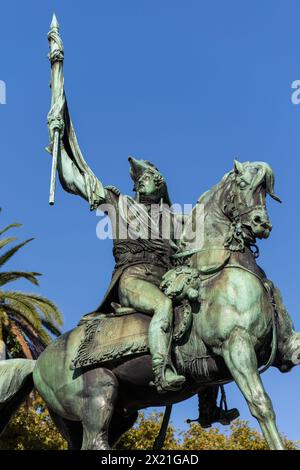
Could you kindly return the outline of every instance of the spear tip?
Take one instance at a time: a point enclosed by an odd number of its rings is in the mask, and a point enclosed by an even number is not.
[[[59,26],[55,13],[53,13],[52,21],[50,27],[51,29],[55,29],[53,28],[58,29],[59,27]]]

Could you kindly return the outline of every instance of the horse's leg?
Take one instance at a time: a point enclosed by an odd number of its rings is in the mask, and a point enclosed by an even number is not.
[[[133,426],[136,421],[138,417],[138,412],[135,412],[128,416],[122,416],[115,412],[111,420],[109,428],[109,435],[108,439],[110,447],[114,447],[123,434],[129,430]]]
[[[118,382],[114,374],[109,369],[92,369],[84,372],[84,387],[81,398],[82,401],[80,417],[83,429],[83,435],[82,450],[105,450],[110,449],[108,442],[108,430],[111,418],[113,414],[115,401],[117,396]]]
[[[228,339],[223,343],[222,354],[226,364],[231,374],[247,401],[251,414],[258,420],[264,436],[271,450],[284,450],[284,446],[276,425],[275,416],[271,400],[265,391],[259,374],[255,350],[250,336],[246,330],[236,327],[232,331]]]
[[[61,434],[68,443],[68,450],[80,450],[82,443],[82,426],[80,422],[76,421],[71,421],[63,418],[50,409],[49,408],[49,413],[51,418]]]

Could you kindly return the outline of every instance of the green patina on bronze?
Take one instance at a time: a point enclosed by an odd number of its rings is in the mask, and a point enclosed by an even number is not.
[[[74,368],[98,364],[99,365],[129,355],[135,355],[148,351],[148,336],[149,320],[144,315],[132,313],[128,315],[102,315],[95,320],[87,322],[85,327],[84,338],[77,351],[74,359],[72,362]]]
[[[283,449],[283,443],[277,428],[273,407],[261,381],[260,371],[272,365],[285,373],[300,362],[300,334],[294,331],[293,324],[277,289],[257,264],[256,239],[267,239],[272,229],[266,206],[266,195],[279,200],[274,193],[274,174],[267,162],[235,162],[233,169],[216,185],[199,198],[185,227],[202,225],[203,237],[198,247],[185,230],[178,241],[173,235],[168,239],[159,236],[154,239],[122,239],[119,235],[119,225],[114,226],[114,252],[116,267],[107,294],[98,309],[83,317],[79,325],[48,346],[36,362],[23,369],[23,364],[5,360],[0,363],[0,422],[3,429],[33,380],[34,385],[48,405],[53,419],[69,443],[70,448],[95,449],[109,449],[136,420],[138,410],[150,406],[171,405],[197,394],[201,397],[199,423],[206,428],[214,422],[227,424],[238,415],[237,409],[223,411],[216,404],[218,386],[235,381],[246,399],[251,413],[258,421],[270,449]],[[129,230],[134,230],[130,217],[124,216],[124,205],[128,204],[129,212],[144,230],[158,231],[159,224],[152,224],[149,209],[154,202],[159,204],[161,217],[170,215],[170,201],[165,180],[152,163],[129,158],[136,196],[127,198],[114,186],[104,186],[89,168],[80,151],[70,118],[63,89],[61,54],[52,54],[52,105],[49,119],[50,149],[63,189],[86,199],[93,210],[106,201],[118,213]],[[52,24],[50,47],[61,45],[56,18]],[[21,381],[12,381],[14,375],[22,368]],[[173,227],[177,216],[171,213]],[[9,387],[2,385],[9,378]]]
[[[143,314],[131,311],[127,314],[127,309],[117,308],[120,313],[106,314],[100,314],[92,315],[91,319],[83,319],[80,324],[85,325],[84,338],[79,346],[72,364],[74,369],[78,367],[83,367],[97,364],[98,365],[130,355],[137,355],[142,353],[149,352],[148,333],[151,317]],[[160,287],[165,293],[169,297],[176,301],[180,301],[179,305],[174,305],[173,341],[176,345],[184,336],[189,334],[192,323],[192,307],[189,301],[198,301],[200,285],[201,282],[198,270],[184,266],[169,270],[164,276]]]
[[[290,318],[282,303],[279,291],[266,280],[265,274],[257,264],[255,256],[250,249],[256,238],[266,238],[271,228],[265,205],[265,193],[274,191],[268,182],[271,170],[267,164],[246,162],[237,166],[217,185],[199,199],[204,205],[204,245],[198,250],[191,250],[183,235],[180,245],[183,256],[179,258],[183,264],[168,271],[163,277],[161,287],[172,300],[176,317],[176,331],[181,331],[174,346],[172,355],[174,364],[180,373],[185,375],[186,381],[180,390],[160,394],[149,382],[154,379],[147,351],[130,351],[131,347],[136,347],[135,339],[123,356],[101,365],[94,363],[92,367],[80,367],[72,370],[72,362],[85,339],[87,325],[99,325],[99,333],[93,336],[100,349],[107,344],[107,355],[112,358],[114,344],[122,349],[124,336],[144,337],[139,345],[146,346],[148,316],[141,314],[117,314],[112,321],[107,317],[99,322],[95,316],[51,344],[39,358],[33,371],[34,385],[49,405],[53,417],[62,432],[68,433],[70,448],[78,446],[78,430],[72,423],[81,421],[83,433],[80,439],[80,448],[108,448],[136,420],[136,411],[147,406],[169,405],[185,399],[196,393],[205,398],[201,405],[199,421],[204,427],[216,420],[223,422],[223,417],[211,417],[211,397],[217,384],[235,380],[248,402],[251,412],[258,420],[271,449],[282,449],[283,445],[275,423],[275,417],[271,402],[264,389],[258,371],[259,366],[268,363],[271,356],[275,326],[276,330],[276,355],[272,365],[285,372],[297,364],[294,358],[300,354],[299,343],[300,335],[294,331]],[[238,218],[240,222],[244,247],[239,250],[224,247]],[[239,204],[238,212],[227,203],[238,190],[236,177],[244,175],[250,180],[248,187],[238,196]],[[9,369],[10,377],[15,366],[6,360],[1,375],[2,381]],[[111,343],[105,332],[109,330],[109,321],[116,323]],[[100,398],[106,403],[105,411],[96,404]],[[9,393],[13,403],[14,393],[21,392],[17,388]],[[274,326],[274,300],[275,298],[277,318]],[[107,322],[102,332],[100,327],[101,321]],[[196,207],[191,216],[197,214]],[[272,287],[266,289],[266,283]]]

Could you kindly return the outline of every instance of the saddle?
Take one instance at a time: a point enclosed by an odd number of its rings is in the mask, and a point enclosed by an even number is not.
[[[84,337],[72,361],[72,369],[111,362],[121,360],[125,357],[130,356],[135,357],[149,352],[148,337],[148,331],[151,317],[143,313],[136,312],[134,309],[122,307],[118,304],[112,303],[114,313],[107,314],[99,313],[91,314],[79,323],[79,327],[84,328]],[[174,326],[172,339],[173,343],[178,343],[184,336],[190,328],[192,321],[192,312],[188,302],[183,301],[182,304],[174,308]]]
[[[84,328],[84,336],[72,362],[72,368],[82,367],[119,360],[127,356],[133,356],[149,353],[148,330],[151,319],[149,315],[140,312],[136,312],[131,308],[123,307],[115,303],[111,303],[114,313],[104,314],[95,312],[89,315],[84,316],[78,325]],[[172,346],[183,345],[189,338],[187,333],[191,330],[193,318],[192,306],[199,303],[200,296],[201,278],[197,269],[186,266],[178,266],[171,269],[163,276],[160,286],[165,295],[172,299],[173,305],[173,319]],[[178,357],[179,363],[186,363],[186,358]],[[206,348],[203,342],[201,351],[205,357]]]

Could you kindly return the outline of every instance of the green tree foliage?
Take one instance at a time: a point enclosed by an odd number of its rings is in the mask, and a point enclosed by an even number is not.
[[[23,405],[16,414],[0,439],[0,451],[5,449],[12,450],[63,450],[67,448],[67,444],[56,429],[52,422],[41,398],[36,394],[30,405]],[[176,432],[173,426],[169,427],[164,449],[173,450],[266,450],[267,446],[261,434],[250,428],[246,421],[236,420],[224,434],[217,428],[205,430],[196,424],[192,424],[186,432]],[[156,436],[159,432],[162,414],[154,413],[147,417],[141,412],[137,424],[121,438],[116,448],[120,450],[137,449],[151,450]],[[291,450],[296,450],[299,444],[284,438],[285,446]]]
[[[169,427],[167,437],[164,446],[164,450],[267,450],[268,448],[262,435],[257,431],[249,427],[247,421],[235,420],[224,434],[217,428],[213,427],[205,431],[199,424],[192,423],[187,431],[176,433],[172,425]],[[162,414],[154,413],[146,418],[141,412],[137,424],[137,425],[123,436],[117,445],[117,449],[142,449],[151,450],[156,436],[159,432]],[[284,438],[284,442],[287,449],[296,450],[298,443]]]
[[[145,418],[144,412],[141,412],[135,426],[122,437],[116,446],[117,449],[122,450],[151,450],[155,439],[159,432],[162,418],[162,413],[153,413]],[[179,449],[180,441],[175,435],[174,427],[171,424],[168,428],[165,442],[164,449],[172,450]]]
[[[43,401],[38,394],[34,394],[34,397],[30,399],[28,403],[23,404],[17,412],[7,427],[0,439],[0,450],[63,450],[67,448],[67,444],[57,430],[51,419]]]
[[[4,237],[0,238],[0,360],[9,357],[15,357],[36,358],[51,341],[49,332],[57,336],[60,334],[59,328],[62,324],[62,318],[60,313],[54,303],[47,299],[39,295],[9,290],[4,290],[4,286],[11,282],[24,279],[37,286],[40,273],[34,272],[12,271],[4,271],[4,267],[9,260],[23,247],[33,239],[29,239],[8,249],[4,250],[9,244],[17,239],[14,237]],[[21,226],[18,224],[11,224],[0,231],[0,237],[9,230]]]
[[[262,435],[258,431],[251,429],[246,421],[238,419],[233,422],[230,426],[229,431],[224,434],[217,428],[210,428],[209,430],[205,430],[198,425],[193,423],[187,432],[183,436],[182,449],[189,450],[268,450],[266,442]],[[285,447],[290,450],[296,450],[299,443],[291,441],[284,437],[283,438]]]

